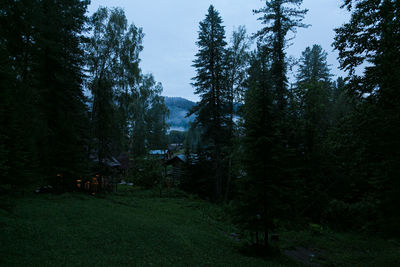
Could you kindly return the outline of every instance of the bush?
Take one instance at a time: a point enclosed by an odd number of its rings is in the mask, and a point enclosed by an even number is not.
[[[323,215],[325,221],[330,224],[341,230],[372,230],[373,227],[376,226],[376,219],[378,215],[376,214],[377,208],[374,204],[368,201],[363,201],[352,203],[347,203],[343,201],[339,200],[332,200],[329,204]]]
[[[128,179],[133,182],[137,186],[141,186],[145,188],[151,188],[157,184],[163,182],[164,174],[164,167],[160,159],[150,158],[138,158],[134,160],[133,167],[129,170],[129,174]]]

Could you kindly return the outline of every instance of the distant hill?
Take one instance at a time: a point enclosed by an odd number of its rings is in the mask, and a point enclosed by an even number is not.
[[[184,118],[189,111],[196,103],[186,99],[179,97],[165,97],[165,104],[170,112],[167,122],[170,126],[170,130],[186,131],[189,127],[189,123],[194,120],[194,114],[188,118]]]

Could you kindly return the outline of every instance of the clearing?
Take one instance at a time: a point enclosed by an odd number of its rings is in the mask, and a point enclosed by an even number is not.
[[[144,191],[126,188],[121,192],[111,195],[94,197],[78,193],[67,193],[59,195],[50,194],[36,195],[32,194],[11,198],[1,198],[0,209],[0,265],[7,266],[125,266],[129,265],[146,266],[303,266],[285,256],[266,259],[246,256],[240,253],[241,243],[229,234],[236,231],[231,225],[220,207],[201,200],[183,197],[159,198],[156,191]],[[301,232],[281,232],[282,248],[289,251],[301,247],[318,247],[321,251],[312,263],[339,266],[347,264],[365,266],[392,266],[398,259],[400,248],[399,243],[380,240],[377,244],[375,239],[363,239],[355,235],[321,233],[317,235],[305,231]]]

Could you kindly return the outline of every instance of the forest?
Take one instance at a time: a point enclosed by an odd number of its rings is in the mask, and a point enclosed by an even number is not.
[[[253,10],[255,20],[259,20],[260,28],[257,32],[248,32],[245,25],[238,27],[230,36],[226,36],[223,17],[211,4],[198,28],[197,50],[192,67],[196,70],[191,85],[199,100],[194,106],[185,102],[190,129],[184,132],[169,130],[170,111],[165,102],[175,100],[162,96],[163,86],[153,75],[142,71],[140,54],[143,49],[144,29],[128,22],[124,9],[101,7],[89,17],[87,10],[90,0],[7,0],[0,3],[0,199],[0,210],[10,210],[8,203],[15,198],[22,198],[38,187],[50,185],[52,194],[83,194],[77,188],[77,181],[91,181],[91,177],[105,177],[117,185],[124,180],[143,190],[165,190],[197,198],[222,209],[249,248],[267,253],[275,250],[280,229],[329,229],[340,232],[354,232],[367,236],[397,240],[400,236],[400,100],[399,92],[400,86],[400,2],[396,0],[339,0],[351,15],[349,20],[336,29],[332,46],[339,54],[338,61],[346,76],[335,78],[327,61],[328,52],[317,43],[304,49],[294,62],[288,57],[287,50],[297,29],[311,26],[302,22],[309,11],[302,7],[302,0],[267,0],[261,9]],[[170,177],[172,165],[181,160],[179,178]],[[104,198],[112,195],[96,189],[97,196]],[[151,156],[168,150],[172,155]],[[291,68],[296,68],[295,77],[288,77]],[[118,171],[111,163],[119,160]],[[0,228],[7,224],[0,220]],[[395,257],[400,258],[398,247]]]

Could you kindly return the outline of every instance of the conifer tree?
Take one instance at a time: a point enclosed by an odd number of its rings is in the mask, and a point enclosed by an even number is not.
[[[332,126],[330,116],[332,93],[332,83],[330,79],[331,76],[326,59],[327,53],[323,51],[322,47],[314,44],[312,48],[308,47],[303,52],[300,61],[296,85],[294,90],[298,103],[291,103],[296,106],[298,116],[296,118],[299,122],[297,130],[299,137],[298,149],[304,160],[303,170],[301,174],[301,182],[303,190],[303,195],[304,203],[298,203],[304,205],[301,209],[303,213],[313,210],[311,215],[318,219],[325,204],[322,200],[326,194],[324,188],[327,184],[326,167],[324,163],[326,159],[326,151],[324,151],[324,140],[326,139],[328,130]]]
[[[237,217],[243,228],[263,235],[263,245],[268,248],[269,233],[274,227],[274,219],[283,217],[289,213],[291,203],[290,199],[293,194],[293,188],[296,169],[294,165],[295,160],[294,148],[290,141],[291,125],[288,114],[288,102],[289,94],[287,86],[285,48],[287,47],[287,35],[289,31],[295,32],[297,27],[306,27],[301,21],[307,10],[298,10],[302,0],[272,0],[266,2],[265,7],[254,12],[263,15],[259,18],[266,26],[253,36],[258,39],[258,48],[252,59],[251,64],[244,107],[244,148],[246,152],[245,169],[246,174],[241,186],[241,192],[237,208],[244,212]],[[289,5],[295,5],[294,9]]]
[[[28,182],[28,177],[54,177],[57,173],[74,174],[84,171],[86,135],[85,127],[87,117],[82,90],[82,81],[83,53],[80,44],[85,21],[85,13],[88,2],[79,0],[69,1],[57,0],[59,1],[2,1],[1,6],[1,44],[3,67],[0,72],[5,75],[6,80],[1,91],[6,94],[3,99],[10,101],[4,106],[0,102],[0,109],[4,108],[5,113],[0,116],[5,119],[5,124],[0,127],[8,134],[2,135],[6,140],[4,150],[7,154],[8,175],[24,184]]]
[[[287,101],[287,79],[286,74],[287,70],[287,66],[285,49],[287,48],[288,44],[287,34],[290,32],[296,33],[297,27],[309,27],[301,22],[308,10],[300,10],[299,8],[303,0],[267,0],[264,8],[254,11],[255,14],[261,14],[258,20],[260,20],[265,26],[253,36],[270,49],[271,49],[273,61],[271,70],[273,74],[275,96],[279,109],[283,111],[286,107]]]
[[[191,114],[197,114],[195,123],[201,127],[202,131],[202,144],[207,147],[206,151],[208,152],[213,163],[215,175],[215,193],[214,198],[219,199],[222,197],[224,168],[222,150],[224,141],[227,140],[227,125],[228,121],[227,112],[227,106],[225,81],[224,72],[225,67],[224,62],[226,41],[225,40],[225,32],[219,12],[211,5],[208,10],[206,17],[200,24],[198,40],[196,44],[200,47],[193,65],[196,69],[197,74],[193,79],[193,85],[195,88],[195,93],[200,96],[200,102],[192,109]]]
[[[60,171],[63,175],[80,173],[85,167],[85,154],[87,115],[82,86],[83,80],[83,51],[80,43],[82,38],[79,34],[83,31],[87,1],[51,1],[41,1],[42,11],[39,24],[42,37],[36,42],[41,48],[37,55],[39,60],[38,69],[41,110],[47,131],[40,145],[45,151],[43,160],[48,167],[48,175],[55,175]]]
[[[338,51],[341,68],[349,73],[348,82],[350,91],[353,97],[358,98],[358,105],[352,116],[351,125],[358,125],[358,127],[350,127],[353,139],[354,151],[358,157],[343,157],[343,165],[348,168],[346,173],[351,174],[349,179],[363,189],[357,193],[358,198],[352,198],[352,203],[358,203],[370,207],[374,207],[368,214],[376,213],[380,223],[379,228],[384,231],[400,234],[397,225],[400,221],[400,217],[393,207],[400,205],[400,184],[399,180],[400,170],[398,166],[400,145],[398,136],[400,135],[400,97],[398,91],[400,84],[400,25],[400,8],[399,1],[391,0],[346,0],[342,6],[351,11],[351,18],[349,22],[337,29],[334,45]],[[364,65],[367,65],[363,73],[356,70]],[[355,196],[354,192],[348,192],[349,195]],[[345,147],[351,144],[341,143]]]
[[[274,115],[272,110],[273,100],[272,77],[271,69],[272,65],[271,58],[268,50],[258,46],[257,51],[252,54],[250,61],[250,67],[248,73],[247,88],[245,96],[245,102],[243,110],[244,124],[244,135],[243,140],[244,152],[243,159],[245,176],[239,180],[239,185],[240,191],[235,203],[235,219],[242,229],[249,231],[256,234],[256,243],[259,242],[259,234],[263,235],[264,244],[268,247],[268,236],[269,230],[273,228],[273,218],[277,215],[276,212],[278,200],[276,193],[277,191],[276,176],[273,158],[274,140],[275,139],[273,127]]]

